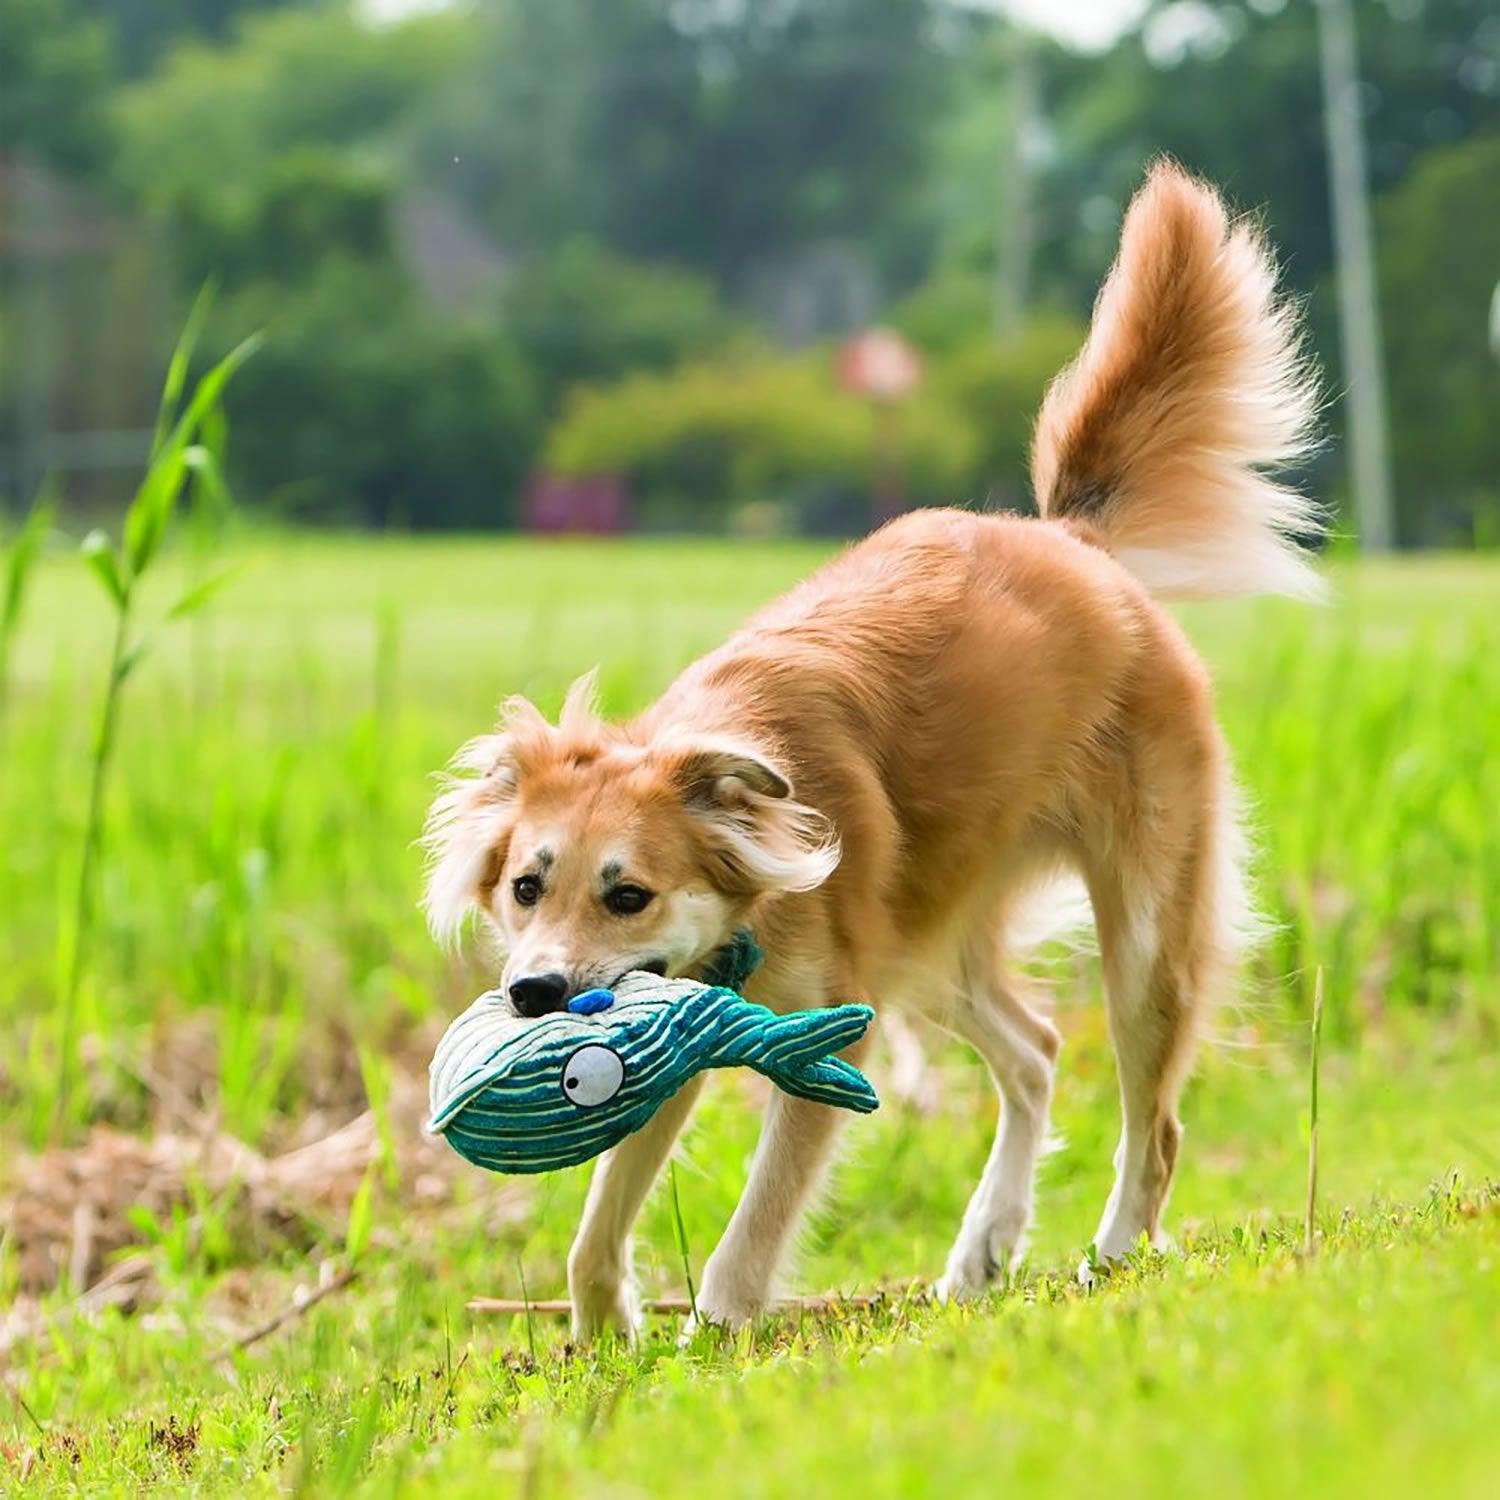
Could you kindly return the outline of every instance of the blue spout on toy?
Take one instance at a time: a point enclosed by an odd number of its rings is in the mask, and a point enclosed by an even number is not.
[[[576,1015],[593,1015],[608,1009],[614,1004],[614,995],[612,990],[598,988],[591,989],[573,997],[567,1004],[567,1010]]]

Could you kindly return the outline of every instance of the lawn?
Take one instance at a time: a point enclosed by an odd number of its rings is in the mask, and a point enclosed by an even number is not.
[[[876,1060],[885,1108],[848,1128],[846,1155],[793,1274],[797,1290],[885,1291],[877,1306],[786,1316],[732,1339],[707,1331],[680,1350],[673,1321],[653,1319],[638,1350],[572,1351],[560,1322],[469,1313],[471,1295],[557,1296],[585,1174],[506,1182],[481,1176],[419,1136],[421,1067],[442,1021],[487,981],[482,961],[439,954],[418,917],[418,831],[433,772],[511,690],[555,708],[570,677],[598,663],[607,707],[626,712],[822,555],[808,544],[339,539],[248,535],[234,545],[249,567],[207,613],[163,632],[130,683],[105,823],[97,937],[81,1000],[78,1085],[59,1107],[57,997],[109,621],[92,579],[61,555],[41,568],[18,639],[0,734],[0,1198],[0,1482],[24,1492],[391,1493],[423,1483],[459,1495],[1071,1492],[1093,1485],[1158,1493],[1492,1493],[1500,1449],[1500,704],[1500,563],[1456,557],[1333,567],[1338,602],[1318,612],[1263,601],[1183,611],[1219,679],[1223,714],[1256,815],[1262,904],[1277,923],[1185,1098],[1188,1141],[1170,1216],[1180,1253],[1141,1259],[1086,1293],[1069,1280],[1106,1192],[1117,1117],[1093,964],[1073,957],[1048,969],[1066,1038],[1056,1117],[1068,1146],[1044,1164],[1039,1228],[1025,1274],[981,1307],[941,1310],[924,1301],[988,1145],[993,1099],[977,1062],[934,1043],[915,1086]],[[755,1137],[758,1080],[716,1079],[675,1170],[687,1259],[696,1275],[734,1202]],[[1326,983],[1318,1234],[1305,1251],[1308,1019],[1316,969]],[[669,1195],[657,1194],[642,1221],[637,1260],[648,1290],[680,1294],[686,1281]],[[321,1283],[334,1290],[246,1348],[235,1345]],[[166,600],[192,559],[174,556],[155,586]]]

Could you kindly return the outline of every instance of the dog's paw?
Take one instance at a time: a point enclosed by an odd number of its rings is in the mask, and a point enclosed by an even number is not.
[[[716,1326],[704,1316],[701,1308],[695,1313],[690,1313],[682,1318],[676,1340],[677,1348],[685,1350],[690,1348],[704,1328]]]
[[[632,1345],[637,1341],[642,1321],[639,1299],[632,1284],[622,1282],[611,1295],[588,1294],[580,1296],[576,1291],[572,1296],[571,1331],[573,1341],[586,1344],[611,1334],[622,1337]]]
[[[945,1304],[972,1301],[981,1297],[1003,1281],[1004,1268],[987,1257],[977,1258],[951,1256],[943,1274],[933,1288],[937,1301]]]
[[[768,1303],[768,1291],[757,1279],[740,1279],[717,1274],[712,1258],[705,1270],[704,1283],[696,1298],[696,1317],[689,1317],[684,1326],[684,1338],[690,1338],[698,1326],[705,1325],[734,1330],[754,1321],[764,1313]]]
[[[1133,1234],[1112,1228],[1102,1232],[1096,1242],[1088,1247],[1077,1271],[1077,1281],[1084,1286],[1092,1286],[1116,1265],[1133,1257],[1146,1257],[1153,1253],[1164,1255],[1176,1254],[1176,1242],[1164,1231],[1160,1230],[1153,1236],[1143,1229]]]
[[[576,1343],[590,1343],[605,1335],[612,1334],[622,1337],[633,1344],[637,1339],[643,1321],[638,1293],[630,1276],[586,1276],[576,1273],[570,1274],[571,1336]]]
[[[1107,1277],[1113,1267],[1133,1256],[1146,1256],[1153,1252],[1160,1254],[1176,1254],[1176,1244],[1168,1234],[1159,1231],[1153,1239],[1145,1231],[1141,1231],[1133,1240],[1118,1234],[1091,1245],[1080,1261],[1076,1274],[1077,1283],[1086,1288],[1091,1288]]]
[[[935,1295],[942,1303],[974,1300],[1004,1281],[1020,1264],[1024,1234],[1024,1216],[1006,1216],[978,1230],[963,1229],[949,1256],[944,1273],[934,1288]]]

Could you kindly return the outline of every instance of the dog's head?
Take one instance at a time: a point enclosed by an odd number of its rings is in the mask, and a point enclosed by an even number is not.
[[[523,1015],[561,1009],[571,996],[640,968],[680,976],[715,952],[769,893],[811,889],[825,880],[838,862],[838,845],[826,818],[795,799],[788,777],[760,748],[731,739],[680,733],[642,740],[603,723],[594,711],[591,678],[574,685],[555,728],[524,698],[508,701],[496,731],[465,745],[430,813],[425,840],[430,859],[425,907],[435,934],[451,939],[475,908],[494,928],[506,958],[501,984]]]

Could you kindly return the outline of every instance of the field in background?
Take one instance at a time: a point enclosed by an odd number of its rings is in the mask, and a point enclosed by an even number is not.
[[[570,677],[598,663],[606,707],[625,713],[823,554],[805,545],[248,538],[249,571],[205,614],[165,637],[129,685],[102,862],[99,944],[82,1003],[84,1077],[61,1155],[36,1157],[55,1131],[59,930],[80,842],[90,722],[108,640],[97,589],[71,559],[42,568],[20,637],[0,744],[0,1195],[19,1194],[0,1253],[0,1305],[48,1315],[0,1357],[15,1403],[0,1398],[0,1477],[30,1462],[28,1485],[168,1479],[228,1494],[292,1484],[392,1484],[404,1463],[465,1488],[650,1493],[692,1488],[720,1451],[764,1494],[815,1484],[851,1494],[910,1491],[918,1463],[936,1484],[1059,1485],[1117,1461],[1122,1431],[1140,1434],[1125,1473],[1172,1453],[1183,1489],[1241,1492],[1297,1480],[1290,1454],[1310,1454],[1301,1487],[1431,1469],[1464,1489],[1498,1452],[1476,1415],[1495,1408],[1499,1216],[1483,1182],[1500,1174],[1500,610],[1500,566],[1474,557],[1334,567],[1337,604],[1321,613],[1259,602],[1185,610],[1188,629],[1210,659],[1261,845],[1260,898],[1278,925],[1187,1100],[1189,1139],[1172,1218],[1189,1254],[1165,1268],[1149,1262],[1090,1300],[1044,1277],[1077,1261],[1105,1193],[1116,1114],[1092,967],[1080,961],[1055,976],[1067,1047],[1057,1115],[1070,1149],[1047,1163],[1034,1275],[976,1317],[904,1307],[677,1355],[663,1324],[640,1356],[567,1357],[552,1327],[473,1321],[462,1308],[471,1293],[556,1295],[583,1174],[508,1185],[460,1172],[416,1139],[419,1070],[436,1029],[487,979],[482,963],[439,955],[420,923],[417,835],[433,772],[511,690],[555,708]],[[994,1107],[978,1064],[940,1049],[907,1100],[881,1068],[888,1109],[850,1129],[851,1156],[810,1237],[801,1283],[852,1289],[935,1274],[985,1152]],[[754,1136],[753,1085],[735,1077],[713,1088],[678,1173],[691,1259],[699,1268],[735,1199]],[[1304,1168],[1306,1024],[1315,966],[1327,972],[1323,1259],[1303,1268],[1294,1254]],[[249,1353],[211,1357],[327,1266],[356,1263],[361,1279]],[[653,1202],[642,1227],[640,1265],[651,1288],[680,1291],[683,1273],[666,1202]],[[150,1208],[82,1222],[65,1197],[88,1173],[149,1188]],[[129,1303],[80,1319],[70,1298],[143,1246]],[[847,1402],[860,1456],[845,1467],[825,1440]],[[914,1435],[883,1458],[873,1425],[900,1411]],[[1384,1379],[1422,1397],[1392,1404]]]

